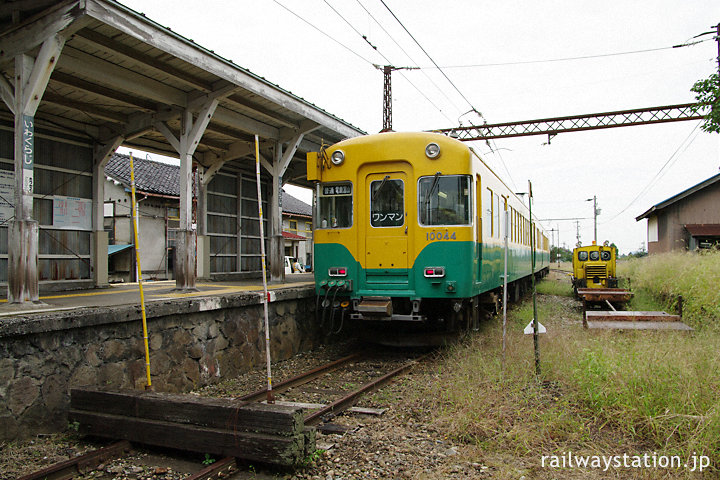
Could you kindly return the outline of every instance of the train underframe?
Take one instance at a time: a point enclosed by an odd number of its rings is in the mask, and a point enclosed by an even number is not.
[[[354,330],[360,338],[369,342],[395,346],[435,346],[451,343],[469,331],[479,329],[482,321],[487,320],[502,310],[502,287],[468,298],[424,298],[415,300],[407,297],[371,296],[353,299],[343,295],[341,290],[326,290],[325,295],[318,297],[318,311],[322,328],[336,334],[349,329]],[[530,289],[531,276],[508,283],[508,302],[518,301]],[[545,276],[549,270],[544,269],[536,273],[537,279]]]

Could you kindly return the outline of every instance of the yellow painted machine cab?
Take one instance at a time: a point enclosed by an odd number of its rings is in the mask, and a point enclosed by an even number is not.
[[[582,288],[617,288],[618,284],[616,273],[616,248],[606,245],[594,245],[576,247],[573,252],[573,285],[575,289]]]

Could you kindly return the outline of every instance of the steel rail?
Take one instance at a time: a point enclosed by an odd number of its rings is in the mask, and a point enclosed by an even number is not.
[[[339,368],[343,365],[361,357],[361,353],[355,353],[308,371],[284,381],[278,383],[273,386],[273,391],[277,393],[302,385],[311,381],[326,373],[331,372]],[[267,390],[264,388],[237,398],[238,400],[250,402],[260,400],[265,397]]]
[[[225,478],[229,472],[237,467],[236,460],[234,457],[227,457],[215,462],[214,462],[209,466],[194,474],[185,478],[185,480],[209,480]]]
[[[59,463],[50,466],[30,474],[18,478],[17,480],[59,480],[70,479],[91,469],[96,467],[105,461],[112,458],[121,456],[132,449],[130,442],[124,440],[115,443],[111,445]]]
[[[331,414],[337,414],[353,406],[363,395],[374,392],[389,382],[395,377],[409,370],[431,354],[426,354],[416,359],[408,362],[381,377],[370,382],[342,398],[335,401],[323,408],[306,416],[304,420],[305,425],[314,425],[322,421],[322,417]]]

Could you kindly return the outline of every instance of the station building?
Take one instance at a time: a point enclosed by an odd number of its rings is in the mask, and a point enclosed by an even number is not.
[[[306,152],[318,150],[323,141],[331,144],[365,132],[257,75],[113,0],[41,1],[15,2],[0,9],[0,191],[0,284],[7,285],[9,303],[38,302],[40,289],[55,290],[106,286],[110,280],[106,260],[113,252],[105,226],[105,168],[119,146],[180,158],[174,276],[178,290],[193,290],[198,274],[260,274],[257,210],[255,170],[255,139],[259,143],[263,199],[271,278],[282,280],[285,248],[281,215],[282,185],[289,179],[303,183]]]
[[[637,217],[636,222],[647,218],[647,242],[649,254],[667,252],[675,250],[691,250],[715,248],[720,247],[720,193],[720,174],[717,174],[653,206]]]

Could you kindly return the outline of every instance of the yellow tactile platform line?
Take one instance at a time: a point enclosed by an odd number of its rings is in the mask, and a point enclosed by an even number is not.
[[[150,292],[148,297],[176,298],[180,298],[196,296],[205,296],[209,294],[225,294],[244,291],[263,291],[263,285],[253,285],[235,286],[221,285],[202,283],[195,286],[210,289],[193,292],[180,292],[152,293],[153,291],[162,290],[166,290],[169,286],[174,285],[175,281],[160,282],[144,283],[143,287],[146,292]],[[39,300],[95,296],[120,294],[132,292],[132,288],[115,289],[111,288],[95,292],[71,293],[41,296]],[[287,283],[283,284],[269,285],[268,288],[272,290],[289,287],[299,287],[313,285],[313,281],[303,282]],[[122,284],[128,287],[138,284],[132,283]],[[7,303],[7,299],[0,299],[0,303]]]

